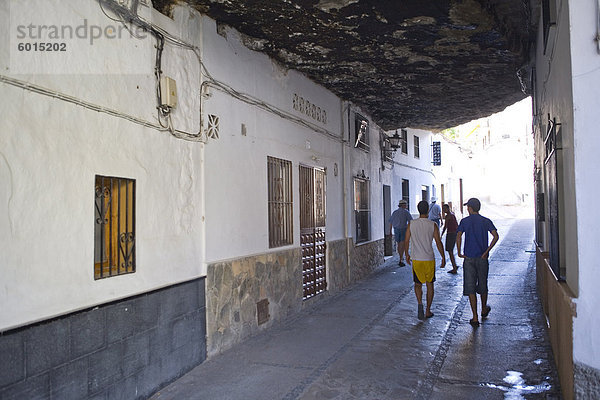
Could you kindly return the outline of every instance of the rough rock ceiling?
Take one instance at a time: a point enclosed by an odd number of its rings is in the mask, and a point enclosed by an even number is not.
[[[185,0],[220,23],[233,27],[246,36],[246,45],[252,49],[266,53],[288,68],[298,70],[344,99],[358,105],[386,130],[407,127],[440,130],[500,111],[507,106],[525,97],[517,72],[528,64],[537,11],[530,6],[529,0]],[[167,7],[172,0],[159,0],[159,6]]]

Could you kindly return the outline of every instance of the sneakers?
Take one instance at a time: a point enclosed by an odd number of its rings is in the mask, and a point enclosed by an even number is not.
[[[418,318],[419,320],[423,320],[425,319],[424,310],[423,304],[418,304]]]

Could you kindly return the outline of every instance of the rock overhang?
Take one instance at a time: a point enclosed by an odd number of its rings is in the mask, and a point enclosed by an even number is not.
[[[437,131],[497,112],[527,96],[527,78],[537,17],[536,2],[526,0],[249,0],[186,0],[188,4],[222,24],[232,27],[245,36],[245,46],[265,53],[287,68],[299,71],[345,100],[351,101],[371,116],[380,127],[387,130],[410,127]],[[173,0],[159,0],[154,4],[165,11]]]

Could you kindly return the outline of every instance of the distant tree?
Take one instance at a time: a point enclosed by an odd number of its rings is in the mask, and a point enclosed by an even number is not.
[[[442,131],[441,130],[441,134],[448,138],[448,139],[455,140],[457,139],[457,132],[456,128],[452,127],[454,128],[449,128]]]

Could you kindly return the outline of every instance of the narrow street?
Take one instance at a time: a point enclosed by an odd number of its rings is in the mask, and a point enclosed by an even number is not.
[[[535,288],[535,267],[532,220],[507,219],[495,221],[501,238],[490,259],[489,300],[492,311],[478,329],[467,323],[471,317],[468,299],[462,296],[462,267],[457,275],[448,274],[449,267],[437,269],[432,319],[418,321],[410,267],[397,267],[397,254],[370,277],[304,311],[294,319],[252,338],[199,366],[153,396],[155,400],[178,399],[505,399],[558,399],[562,398],[540,303]]]

